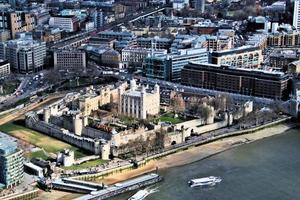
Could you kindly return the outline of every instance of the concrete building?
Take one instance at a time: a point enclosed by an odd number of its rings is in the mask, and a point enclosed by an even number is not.
[[[137,46],[143,48],[147,48],[147,49],[151,48],[158,49],[164,49],[168,50],[171,47],[172,43],[172,39],[166,38],[160,38],[162,37],[156,38],[148,38],[140,37],[136,39]]]
[[[101,64],[104,64],[102,65],[107,66],[115,68],[119,68],[120,66],[121,58],[121,54],[117,51],[113,49],[108,49],[102,53],[101,56]]]
[[[131,80],[130,83],[130,89],[126,90],[122,87],[119,88],[119,114],[140,119],[145,119],[150,115],[154,116],[155,115],[159,114],[160,108],[160,95],[159,86],[157,85],[154,86],[154,90],[149,92],[149,89],[148,92],[146,88],[147,87],[143,86],[138,87],[135,80]]]
[[[14,39],[17,32],[28,32],[32,31],[35,27],[35,21],[34,16],[33,14],[22,11],[19,11],[7,10],[3,12],[0,12],[0,29],[8,29],[10,32],[12,38]]]
[[[300,32],[298,31],[289,31],[287,32],[278,32],[271,34],[268,35],[268,46],[275,47],[289,47],[296,46],[300,45]]]
[[[33,34],[33,38],[39,40],[43,41],[47,43],[50,42],[54,42],[60,40],[62,37],[62,32],[64,31],[58,28],[51,28],[39,27],[37,28],[36,28],[32,34]]]
[[[17,144],[13,138],[5,134],[0,132],[0,189],[3,188],[10,188],[14,186],[15,186],[23,181],[24,174],[23,165],[24,164],[23,151],[19,149],[18,150]]]
[[[9,30],[7,29],[4,29],[0,30],[0,42],[4,42],[9,40],[10,38],[11,40],[11,35]]]
[[[136,47],[128,47],[123,49],[122,50],[122,60],[123,68],[133,67],[142,68],[142,65],[146,57],[152,55],[162,55],[167,54],[167,50],[161,49],[162,50],[158,49],[154,50],[155,49],[151,49]]]
[[[273,68],[279,69],[283,71],[287,71],[288,67],[289,64],[295,61],[299,61],[300,57],[300,51],[291,49],[285,49],[287,50],[282,50],[274,51],[274,52],[270,54],[269,59],[270,66]]]
[[[122,32],[108,31],[104,31],[97,34],[97,36],[101,39],[115,39],[119,41],[124,40],[131,40],[135,38],[134,34],[130,32]]]
[[[231,37],[225,36],[208,36],[207,35],[206,40],[204,43],[204,47],[206,47],[208,51],[220,51],[227,50],[233,48],[233,41]]]
[[[76,32],[79,28],[79,20],[76,16],[70,15],[72,16],[62,16],[56,15],[58,16],[52,16],[49,20],[49,25],[52,27],[57,27],[67,32]]]
[[[244,46],[236,48],[220,51],[216,51],[211,53],[210,56],[211,62],[212,64],[221,65],[227,65],[238,68],[256,68],[260,66],[263,60],[262,50],[258,47],[248,46]]]
[[[68,50],[60,50],[54,51],[53,57],[54,59],[54,68],[60,70],[75,72],[81,72],[85,73],[86,72],[87,62],[86,53],[83,51],[75,49],[70,49]]]
[[[195,0],[194,3],[195,1],[195,6],[194,6],[196,10],[197,10],[202,13],[206,12],[205,11],[205,0]]]
[[[0,60],[0,78],[2,78],[9,75],[10,73],[10,63],[9,65],[8,61]]]
[[[293,18],[293,26],[298,30],[300,30],[300,0],[295,0],[294,3]]]
[[[164,55],[156,55],[147,57],[144,62],[143,65],[145,76],[152,78],[160,79],[170,81],[176,81],[180,80],[181,76],[181,71],[183,67],[191,61],[197,62],[200,63],[207,63],[208,61],[208,53],[205,48],[195,48],[191,49],[187,49],[179,50],[177,52],[171,53]]]
[[[27,38],[22,36],[22,37],[18,39],[0,43],[0,59],[6,60],[10,63],[13,70],[19,73],[31,73],[36,72],[42,70],[45,62],[46,54],[46,43],[35,40],[31,38]]]
[[[97,10],[93,13],[93,17],[94,27],[98,29],[103,27],[104,23],[104,14],[101,10]]]
[[[214,90],[229,92],[234,93],[239,93],[244,95],[255,96],[274,99],[287,99],[290,92],[288,85],[290,80],[290,76],[285,74],[281,72],[273,72],[254,69],[237,68],[228,66],[224,66],[212,64],[206,64],[190,63],[186,65],[182,71],[181,84],[187,85]]]

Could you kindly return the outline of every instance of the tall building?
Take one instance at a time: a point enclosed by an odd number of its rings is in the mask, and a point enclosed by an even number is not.
[[[135,80],[131,80],[130,83],[130,89],[125,91],[125,90],[122,86],[118,89],[119,97],[119,114],[140,119],[145,119],[150,115],[155,115],[159,114],[160,108],[160,90],[158,85],[155,85],[153,91],[149,91],[149,89],[144,86],[142,86],[138,87]]]
[[[22,11],[20,11],[2,10],[0,13],[0,29],[7,29],[10,31],[12,39],[13,38],[14,39],[17,32],[28,32],[32,31],[35,27],[35,21],[34,16],[33,14]]]
[[[294,1],[294,5],[293,20],[293,26],[298,30],[300,30],[300,0],[296,0]]]
[[[93,20],[95,28],[99,29],[99,28],[103,27],[104,23],[104,13],[100,10],[98,10],[94,12],[93,16]]]
[[[170,81],[179,81],[181,77],[181,71],[186,64],[188,64],[188,62],[192,61],[200,63],[207,63],[208,61],[208,53],[206,49],[207,48],[196,48],[192,49],[187,49],[179,50],[176,52],[164,55],[153,55],[146,57],[144,62],[143,65],[145,76],[152,78],[160,79]]]
[[[31,38],[22,37],[20,38],[15,40],[11,40],[6,42],[1,42],[0,45],[0,59],[6,60],[7,59],[11,65],[12,69],[17,72],[26,74],[27,73],[31,73],[36,72],[42,70],[45,62],[46,54],[46,43],[35,40]]]
[[[0,189],[3,188],[10,188],[22,182],[24,175],[23,165],[24,161],[23,155],[23,151],[17,148],[17,144],[12,137],[0,132]]]
[[[272,72],[254,69],[248,69],[236,68],[225,65],[204,64],[192,63],[187,64],[182,71],[181,83],[185,85],[226,92],[243,94],[244,95],[255,96],[274,99],[284,99],[288,98],[289,92],[288,84],[290,80],[290,76],[281,72]]]
[[[195,9],[201,12],[202,13],[206,12],[205,11],[205,0],[195,0]]]

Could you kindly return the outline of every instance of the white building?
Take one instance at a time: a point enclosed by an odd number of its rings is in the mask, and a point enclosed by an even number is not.
[[[158,55],[161,54],[167,54],[167,50],[161,49],[155,49],[157,50],[147,48],[135,47],[129,47],[122,49],[122,58],[123,68],[134,66],[142,67],[142,64],[144,60],[146,57],[151,55],[152,54]]]
[[[144,86],[140,86],[138,87],[135,80],[131,80],[130,83],[130,89],[126,91],[125,91],[123,87],[118,88],[119,98],[119,114],[140,119],[146,119],[148,115],[156,115],[159,113],[160,109],[160,90],[158,85],[155,85],[153,91],[149,91],[149,89]]]
[[[73,32],[77,31],[79,24],[78,25],[79,21],[78,18],[74,16],[52,16],[49,21],[49,25],[52,27],[57,27],[67,32]]]
[[[300,0],[295,0],[294,5],[293,21],[293,26],[298,30],[300,30]]]
[[[9,65],[8,61],[0,60],[0,78],[4,77],[10,74],[10,63]]]

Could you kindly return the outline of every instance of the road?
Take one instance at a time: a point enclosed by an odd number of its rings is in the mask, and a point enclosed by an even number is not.
[[[41,102],[35,102],[28,105],[23,108],[21,108],[6,115],[0,119],[0,125],[2,125],[9,122],[21,117],[21,116],[26,114],[26,113],[46,104],[53,100],[61,98],[65,96],[65,94],[56,94],[49,97],[45,100]]]

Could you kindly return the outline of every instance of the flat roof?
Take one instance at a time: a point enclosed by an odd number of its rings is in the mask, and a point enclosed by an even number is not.
[[[0,155],[8,155],[16,152],[17,148],[17,146],[16,139],[2,132],[0,132]]]

